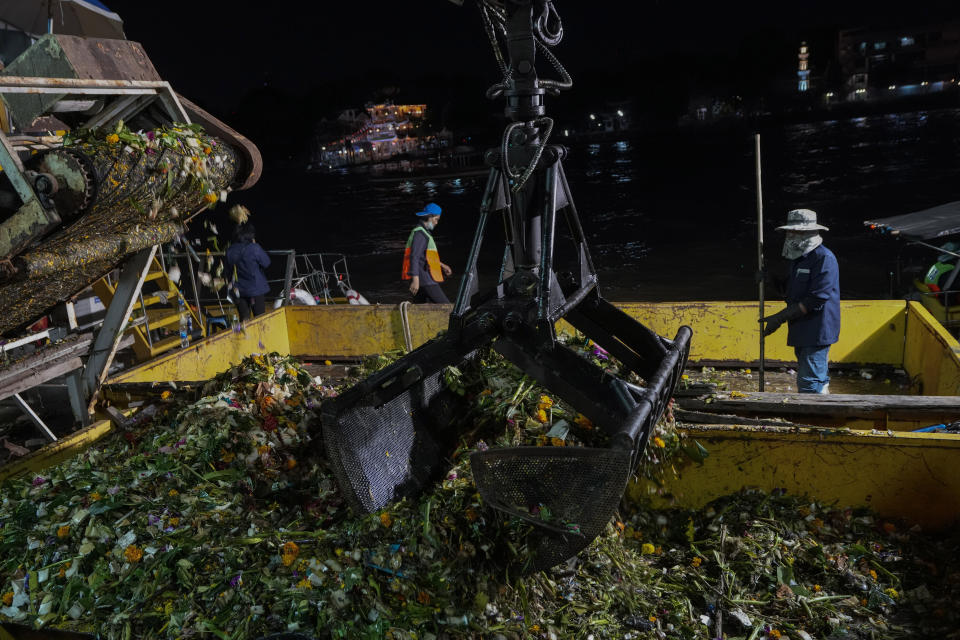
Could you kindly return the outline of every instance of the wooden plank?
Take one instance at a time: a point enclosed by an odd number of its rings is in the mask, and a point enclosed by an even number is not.
[[[742,425],[788,427],[811,427],[811,425],[799,424],[779,418],[767,419],[745,417],[729,414],[723,414],[684,410],[679,408],[673,408],[674,416],[679,423],[705,425]]]
[[[18,379],[36,369],[46,367],[51,362],[70,356],[78,356],[85,355],[92,341],[92,334],[84,334],[75,340],[65,341],[59,344],[46,346],[34,354],[12,363],[0,371],[0,388],[9,381]]]
[[[948,396],[869,395],[853,394],[814,394],[757,392],[715,394],[707,397],[677,397],[680,408],[693,411],[755,417],[765,416],[770,417],[798,418],[809,421],[818,419],[839,423],[855,418],[883,421],[893,420],[935,424],[960,419],[960,397]]]
[[[0,387],[0,400],[24,391],[82,367],[83,363],[79,357],[67,357],[62,360],[52,362],[40,368],[25,372],[9,381],[4,385]]]

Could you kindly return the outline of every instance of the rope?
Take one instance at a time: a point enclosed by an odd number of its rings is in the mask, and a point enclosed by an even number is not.
[[[413,346],[407,310],[411,303],[410,301],[402,301],[399,306],[400,315],[405,346],[408,353],[413,350]]]

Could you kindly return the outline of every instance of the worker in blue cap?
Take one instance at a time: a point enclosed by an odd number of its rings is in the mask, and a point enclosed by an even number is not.
[[[409,290],[414,297],[412,302],[450,303],[439,284],[452,274],[452,269],[440,261],[436,245],[432,233],[440,219],[442,210],[436,203],[429,203],[421,211],[417,212],[418,222],[409,235],[404,252],[402,270],[402,280],[411,280]]]

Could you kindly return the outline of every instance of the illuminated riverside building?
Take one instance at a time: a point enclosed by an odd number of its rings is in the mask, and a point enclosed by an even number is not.
[[[839,31],[837,56],[841,77],[843,97],[847,100],[876,100],[939,92],[955,87],[960,77],[960,21],[933,25],[879,29],[858,28]]]

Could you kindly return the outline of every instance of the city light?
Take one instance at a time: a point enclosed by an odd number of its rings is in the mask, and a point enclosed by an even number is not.
[[[589,117],[592,120],[596,120],[596,118],[595,114],[590,114]]]
[[[828,92],[824,95],[826,95],[826,97],[830,98],[834,96],[834,93],[832,92]]]
[[[621,117],[625,116],[622,110],[617,110],[617,115]]]
[[[896,85],[890,85],[889,87],[888,85],[888,90],[894,90],[896,89]]]

